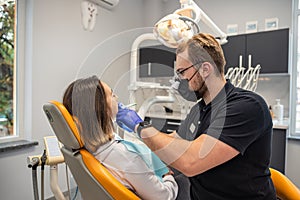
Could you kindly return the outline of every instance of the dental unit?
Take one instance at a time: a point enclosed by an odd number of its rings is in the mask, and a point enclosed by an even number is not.
[[[138,90],[144,90],[149,89],[157,91],[164,91],[166,97],[160,94],[152,96],[145,97],[142,102],[137,104],[137,111],[143,118],[152,105],[160,103],[168,103],[172,102],[179,105],[180,108],[187,108],[190,107],[185,105],[189,103],[184,101],[174,93],[172,87],[167,84],[163,85],[157,82],[140,81],[137,77],[139,67],[138,64],[139,59],[138,56],[138,50],[144,41],[157,41],[170,48],[176,48],[178,44],[190,38],[196,33],[200,32],[200,28],[198,24],[201,20],[207,25],[216,33],[216,37],[221,44],[227,43],[226,34],[219,29],[216,25],[199,7],[193,0],[180,0],[181,8],[177,9],[173,13],[166,16],[159,20],[155,25],[152,33],[145,33],[137,37],[133,43],[131,48],[130,69],[130,82],[129,89],[130,103],[138,102],[137,99],[139,95],[136,94]]]

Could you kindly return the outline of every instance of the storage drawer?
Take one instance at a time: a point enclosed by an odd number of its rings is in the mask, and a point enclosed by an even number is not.
[[[158,118],[152,117],[145,117],[145,121],[148,121],[152,123],[153,127],[154,127],[160,131],[166,133],[172,133],[173,131],[177,131],[181,123],[181,120],[173,119]]]

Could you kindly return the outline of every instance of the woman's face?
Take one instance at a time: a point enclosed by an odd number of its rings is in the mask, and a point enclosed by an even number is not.
[[[103,86],[106,96],[106,98],[107,104],[111,111],[112,112],[108,114],[110,115],[112,119],[115,119],[116,115],[118,111],[118,100],[117,102],[118,97],[114,94],[112,89],[104,82],[101,82],[101,83]]]

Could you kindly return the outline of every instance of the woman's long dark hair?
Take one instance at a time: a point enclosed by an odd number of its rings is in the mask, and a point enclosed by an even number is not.
[[[100,81],[96,76],[94,76],[84,79],[79,79],[71,83],[66,90],[63,97],[63,103],[66,108],[72,116],[77,118],[76,123],[81,136],[81,138],[85,146],[85,148],[91,152],[95,152],[101,145],[112,139],[113,135],[113,125],[110,114],[111,112],[110,108],[108,105],[106,99],[106,95],[103,86]]]

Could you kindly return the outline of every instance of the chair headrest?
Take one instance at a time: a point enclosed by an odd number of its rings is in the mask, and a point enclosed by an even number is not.
[[[66,148],[75,149],[79,149],[83,147],[83,143],[80,137],[80,135],[74,120],[64,105],[59,102],[55,101],[50,101],[50,102],[44,105],[43,104],[43,109],[54,132],[58,139]]]

